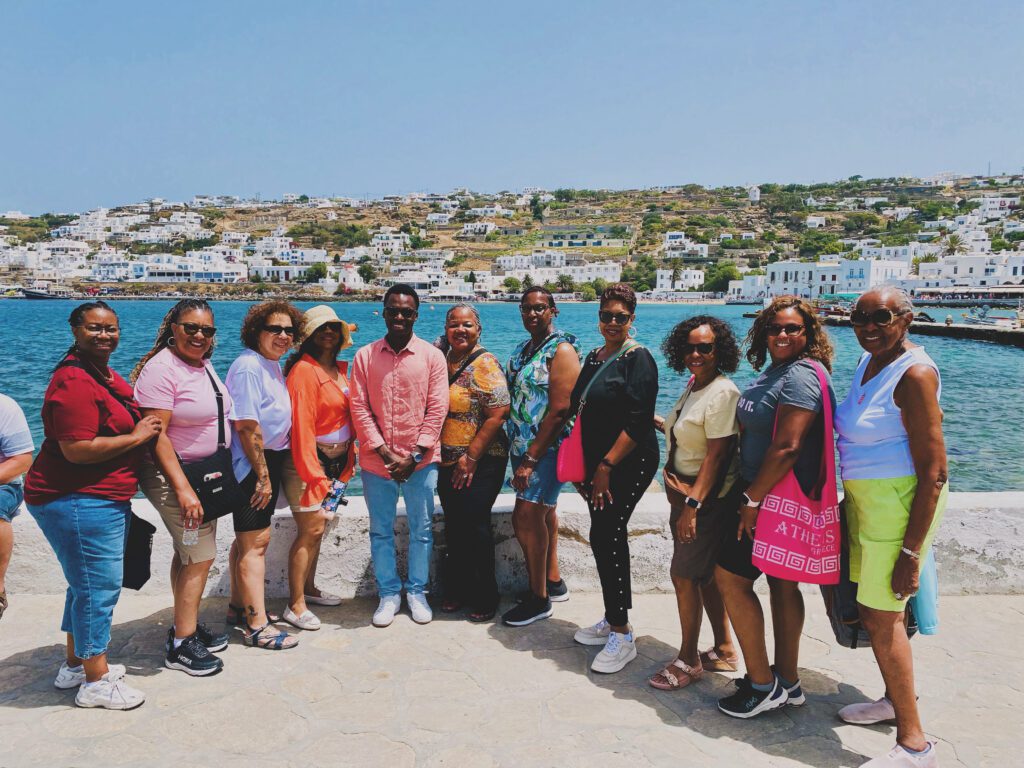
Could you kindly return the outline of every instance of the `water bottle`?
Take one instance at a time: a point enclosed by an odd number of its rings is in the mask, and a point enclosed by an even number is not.
[[[192,547],[198,544],[199,538],[198,527],[189,527],[187,522],[182,535],[182,545],[185,547]]]
[[[329,519],[333,518],[339,505],[347,505],[348,501],[344,496],[347,488],[347,483],[336,479],[332,483],[331,487],[321,506],[322,511],[327,515]]]

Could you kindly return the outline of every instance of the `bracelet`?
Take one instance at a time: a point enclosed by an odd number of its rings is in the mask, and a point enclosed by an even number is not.
[[[468,449],[465,455],[468,460],[473,462],[474,463],[479,463],[479,459],[475,458],[469,454]]]
[[[529,467],[533,467],[537,465],[538,459],[533,458],[528,453],[523,455],[522,464]]]
[[[920,560],[920,551],[916,552],[904,546],[900,548],[902,553],[906,555],[915,560]]]
[[[605,457],[600,460],[599,464],[607,467],[610,469],[614,469],[616,465],[612,463]]]

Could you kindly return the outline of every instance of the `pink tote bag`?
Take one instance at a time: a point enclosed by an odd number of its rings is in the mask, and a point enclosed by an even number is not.
[[[753,550],[753,564],[767,575],[796,582],[824,585],[837,584],[840,576],[840,529],[833,433],[833,416],[826,378],[821,365],[812,360],[822,391],[825,430],[820,472],[814,496],[805,494],[792,469],[783,477],[763,500],[757,520]]]

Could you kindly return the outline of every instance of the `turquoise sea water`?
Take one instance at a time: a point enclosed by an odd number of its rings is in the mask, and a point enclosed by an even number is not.
[[[943,378],[943,402],[952,491],[1024,491],[1024,439],[1019,430],[1019,414],[1024,401],[1024,350],[977,341],[916,337],[938,364]],[[38,447],[43,438],[39,413],[50,370],[71,341],[66,319],[75,303],[67,301],[0,300],[0,325],[6,335],[0,351],[0,390],[17,400],[26,413]],[[748,306],[699,306],[659,304],[637,307],[637,339],[653,350],[660,367],[659,413],[668,412],[686,382],[683,376],[664,366],[659,344],[676,322],[695,314],[712,314],[727,320],[741,339],[752,321],[741,316]],[[119,301],[114,304],[122,325],[122,341],[111,363],[125,377],[150,344],[171,301]],[[483,343],[503,361],[525,336],[516,304],[479,304],[484,328]],[[219,342],[213,361],[222,377],[241,348],[238,333],[247,302],[217,302],[214,306]],[[383,318],[372,314],[381,307],[375,303],[341,303],[333,305],[341,318],[360,325],[352,346],[342,356],[350,361],[357,347],[385,334]],[[850,328],[831,328],[830,332],[837,350],[833,378],[838,399],[845,398],[861,350]],[[600,345],[595,304],[560,304],[559,326],[580,336],[586,350]],[[441,333],[446,305],[423,304],[416,329],[419,336],[431,340]],[[741,390],[756,374],[745,362],[734,377]]]

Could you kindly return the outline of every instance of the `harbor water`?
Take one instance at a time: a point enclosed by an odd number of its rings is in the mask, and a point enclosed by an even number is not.
[[[923,344],[940,368],[943,379],[944,429],[950,466],[950,481],[952,491],[1024,491],[1024,440],[1018,428],[1020,410],[1024,401],[1024,350],[977,341],[916,336],[914,341]],[[0,300],[0,323],[7,333],[0,351],[0,391],[13,397],[25,411],[38,448],[42,438],[40,410],[50,371],[72,340],[66,319],[77,301],[32,301]],[[660,366],[659,413],[667,413],[683,388],[687,377],[666,367],[660,351],[661,342],[676,322],[696,314],[711,314],[727,320],[742,341],[752,321],[743,317],[744,306],[713,305],[651,304],[637,307],[636,338],[651,349]],[[125,377],[153,341],[161,319],[173,301],[115,301],[122,329],[121,344],[112,359],[112,366]],[[504,362],[516,344],[525,338],[516,304],[486,303],[478,305],[483,325],[482,343]],[[218,336],[213,362],[222,377],[241,348],[239,330],[248,302],[215,302],[214,307]],[[352,347],[341,354],[350,361],[357,347],[385,334],[379,303],[335,303],[334,307],[342,319],[359,324]],[[836,349],[833,380],[838,399],[845,398],[861,351],[851,328],[828,328]],[[585,351],[600,345],[596,303],[559,305],[558,326],[579,336]],[[447,305],[423,303],[416,326],[417,334],[430,341],[441,333]],[[757,375],[745,360],[733,377],[741,390]],[[356,480],[349,492],[362,493]],[[299,303],[305,309],[312,303]]]

